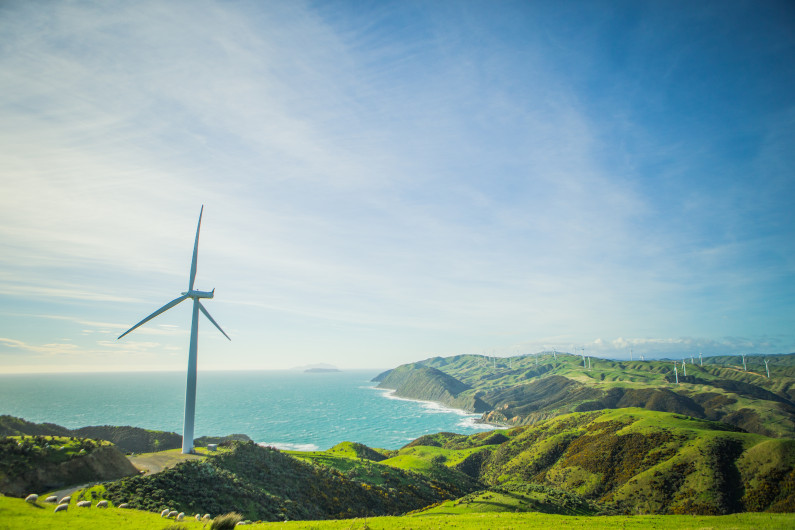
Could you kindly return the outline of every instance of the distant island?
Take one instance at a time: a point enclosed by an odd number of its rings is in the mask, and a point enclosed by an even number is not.
[[[338,372],[342,371],[335,366],[327,363],[317,363],[315,364],[311,364],[300,366],[294,367],[290,370],[298,371],[302,371],[306,373],[317,373]]]

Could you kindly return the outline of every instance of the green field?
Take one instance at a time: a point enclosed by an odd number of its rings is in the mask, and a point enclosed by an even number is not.
[[[514,529],[585,528],[613,530],[617,528],[704,529],[716,528],[759,529],[782,529],[795,527],[795,514],[764,514],[750,513],[722,516],[619,516],[599,517],[567,516],[530,513],[466,513],[448,514],[437,511],[402,517],[382,517],[324,521],[303,521],[253,524],[250,528],[341,530],[419,530],[444,528],[505,530]],[[20,499],[0,497],[0,529],[26,529],[57,530],[65,528],[77,530],[109,530],[122,529],[163,530],[175,522],[161,518],[158,514],[134,510],[86,508],[78,508],[72,504],[67,512],[53,513],[53,506],[45,503],[30,504]],[[188,530],[210,526],[188,519],[178,524]]]

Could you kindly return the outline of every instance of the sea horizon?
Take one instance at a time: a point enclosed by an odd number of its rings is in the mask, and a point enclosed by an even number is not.
[[[371,379],[382,372],[377,370],[345,370],[337,372],[306,372],[295,370],[218,371],[199,371],[198,377],[195,436],[220,436],[237,433],[246,434],[257,443],[282,449],[303,450],[324,450],[343,441],[352,441],[375,447],[395,449],[425,434],[448,431],[470,434],[495,428],[495,426],[475,423],[481,416],[428,401],[412,400],[395,396],[392,389],[379,389]],[[170,371],[102,372],[47,374],[0,374],[0,412],[36,423],[54,423],[72,429],[92,425],[128,425],[147,429],[181,433],[185,390],[185,372]]]

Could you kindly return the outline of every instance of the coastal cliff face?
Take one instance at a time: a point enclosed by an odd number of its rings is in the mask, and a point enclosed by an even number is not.
[[[404,398],[438,402],[453,408],[465,410],[469,412],[480,413],[487,411],[491,407],[474,394],[470,386],[447,374],[435,368],[418,364],[402,365],[378,377],[382,379],[377,388],[394,389],[396,396]]]

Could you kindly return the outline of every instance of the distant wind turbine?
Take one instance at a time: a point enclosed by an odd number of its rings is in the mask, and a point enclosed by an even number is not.
[[[202,206],[197,228],[191,266],[188,290],[179,297],[166,304],[142,320],[117,338],[120,339],[145,323],[189,298],[193,300],[193,307],[188,364],[184,418],[182,452],[183,454],[192,453],[193,447],[197,368],[198,314],[200,310],[224,336],[231,341],[229,337],[212,317],[201,303],[200,298],[206,298],[210,299],[214,297],[214,289],[210,292],[194,290],[194,284],[197,267],[197,257],[200,227],[203,210]]]
[[[768,380],[770,377],[769,369],[768,364],[769,362],[766,358],[764,361],[766,367],[767,375]]]

